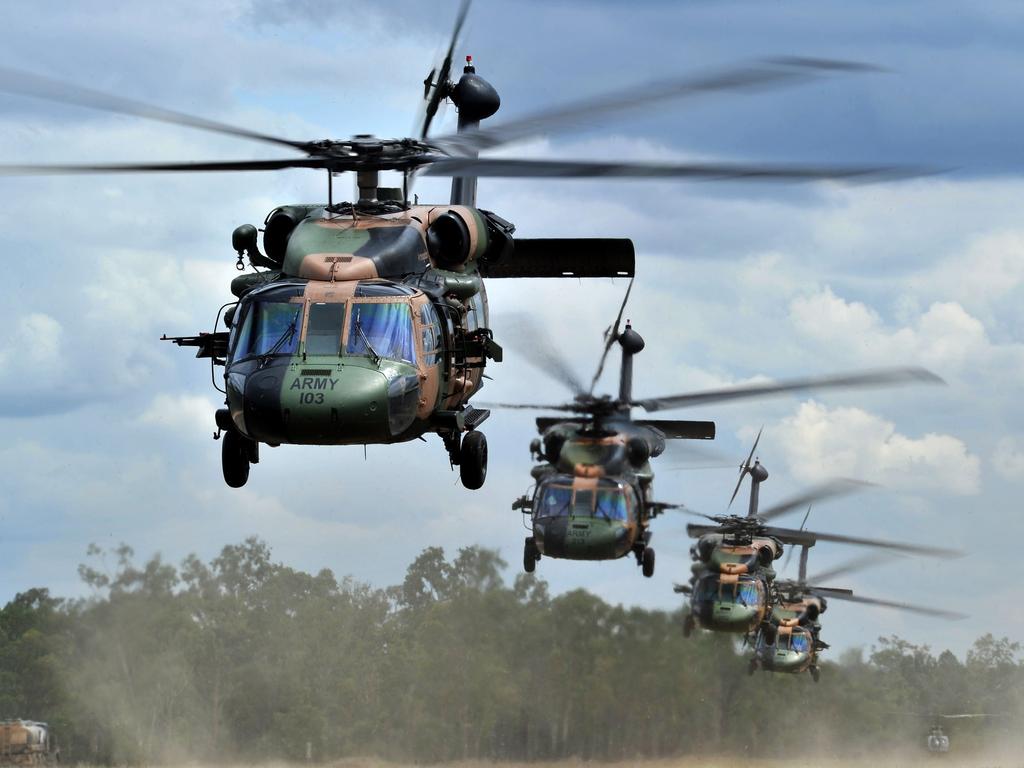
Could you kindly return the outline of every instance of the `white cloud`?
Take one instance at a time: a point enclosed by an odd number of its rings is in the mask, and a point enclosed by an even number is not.
[[[879,483],[889,488],[915,490],[945,490],[960,494],[974,494],[980,489],[980,459],[971,453],[962,441],[952,436],[930,433],[916,439],[897,432],[892,422],[859,408],[845,407],[831,409],[814,401],[807,401],[799,406],[795,414],[782,420],[772,431],[783,450],[790,470],[795,477],[806,482],[818,482],[832,477],[843,476]]]
[[[912,306],[903,306],[906,325],[888,325],[875,309],[859,301],[849,301],[837,295],[829,285],[812,293],[795,297],[790,303],[790,319],[797,333],[839,357],[870,365],[919,364],[934,368],[942,375],[956,375],[968,368],[997,362],[1001,365],[1008,363],[1019,369],[1024,363],[1024,350],[1018,345],[1005,345],[1002,349],[992,344],[981,321],[955,302],[934,302],[923,312],[914,312]]]

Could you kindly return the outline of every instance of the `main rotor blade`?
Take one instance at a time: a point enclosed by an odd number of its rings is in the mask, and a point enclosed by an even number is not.
[[[605,345],[596,371],[593,377],[588,391],[591,395],[601,375],[608,355],[612,347],[618,339],[621,320],[631,292],[635,278],[631,278],[617,315],[613,325],[609,330],[605,341]]]
[[[807,580],[812,583],[822,583],[833,579],[839,576],[857,572],[894,560],[894,555],[890,553],[874,553],[852,559],[826,570],[818,572]]]
[[[959,612],[893,601],[883,600],[860,596],[855,594],[849,594],[845,591],[819,587],[809,587],[809,591],[822,597],[864,604],[890,608],[914,613],[953,620],[968,619],[968,615]]]
[[[784,543],[800,545],[805,543],[810,544],[820,541],[849,544],[938,557],[950,558],[963,556],[965,553],[959,550],[908,543],[904,543],[803,530],[791,529],[772,526],[765,526],[762,534],[777,538]]]
[[[470,176],[499,178],[608,178],[641,179],[659,178],[707,181],[807,182],[828,180],[873,181],[888,181],[934,174],[939,170],[920,167],[842,165],[831,166],[725,163],[676,163],[488,158],[468,158],[455,157],[435,161],[420,172],[427,176]]]
[[[439,137],[431,142],[455,154],[466,154],[572,127],[585,126],[594,120],[618,112],[670,99],[697,96],[710,93],[732,91],[754,91],[808,81],[822,74],[839,71],[869,71],[875,68],[861,64],[837,61],[788,58],[753,62],[696,76],[688,76],[643,84],[612,93],[539,112],[525,118],[482,129]]]
[[[304,151],[309,143],[290,140],[152,105],[146,103],[46,77],[9,68],[0,67],[0,92],[4,92],[64,104],[70,104],[107,112],[122,114],[227,135],[290,147]]]
[[[749,454],[746,460],[741,466],[738,480],[726,509],[730,508],[740,488],[746,473],[750,467],[750,463],[753,457],[763,430],[763,424],[759,431]]]
[[[474,403],[474,405],[482,408],[493,409],[519,409],[542,410],[576,413],[585,413],[586,409],[574,404],[561,404],[555,405],[531,404],[489,403]]]
[[[584,387],[579,378],[569,365],[564,356],[551,341],[547,332],[532,316],[525,314],[518,314],[502,319],[502,337],[511,341],[512,348],[521,354],[524,360],[543,374],[569,388],[573,395],[580,395],[584,393]]]
[[[446,90],[450,78],[451,66],[455,48],[471,4],[471,0],[462,0],[456,19],[448,50],[441,66],[437,73],[438,79],[430,95],[426,108],[421,134],[421,138],[426,138],[441,101],[447,95]]]
[[[631,404],[651,411],[688,407],[702,404],[769,396],[794,392],[821,389],[860,388],[915,383],[945,384],[941,378],[926,369],[915,367],[885,369],[836,375],[800,378],[771,383],[746,385],[722,389],[636,400]]]
[[[872,486],[871,483],[845,478],[837,478],[821,484],[757,513],[757,517],[767,521],[783,515],[797,508],[825,499],[837,497],[859,491]]]
[[[5,165],[0,164],[0,176],[57,175],[155,172],[195,172],[256,171],[277,170],[291,168],[314,168],[333,167],[337,164],[335,158],[293,158],[277,160],[241,160],[198,162],[83,164]]]

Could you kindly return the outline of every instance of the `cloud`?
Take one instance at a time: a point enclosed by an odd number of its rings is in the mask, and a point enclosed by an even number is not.
[[[849,301],[837,295],[829,285],[816,291],[793,298],[789,305],[790,319],[795,330],[805,338],[829,350],[836,356],[871,365],[920,364],[935,368],[942,376],[960,373],[968,367],[999,361],[1001,365],[1009,362],[1018,368],[1024,365],[1024,350],[1018,344],[999,350],[990,342],[984,324],[956,302],[934,302],[924,311],[910,317],[905,325],[888,325],[875,309],[862,302]]]
[[[950,435],[926,434],[916,439],[899,433],[892,422],[859,408],[843,407],[831,409],[813,400],[800,405],[796,412],[772,429],[794,476],[805,482],[818,482],[838,475],[879,483],[889,488],[924,491],[943,490],[965,495],[978,492],[980,484],[980,459],[971,453],[962,441]]]

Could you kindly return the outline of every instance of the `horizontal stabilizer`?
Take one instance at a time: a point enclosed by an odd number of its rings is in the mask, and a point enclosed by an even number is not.
[[[526,239],[515,238],[513,251],[494,263],[480,265],[481,274],[487,278],[633,277],[635,270],[635,251],[632,241],[627,238],[560,238]]]
[[[682,439],[711,440],[715,438],[716,430],[715,423],[710,421],[670,420],[637,420],[636,424],[655,428],[662,432],[667,439]]]

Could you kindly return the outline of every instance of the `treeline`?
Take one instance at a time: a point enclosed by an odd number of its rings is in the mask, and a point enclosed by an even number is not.
[[[962,660],[893,638],[881,639],[868,655],[852,651],[824,665],[821,681],[761,673],[748,678],[743,648],[721,636],[681,637],[681,614],[612,606],[584,590],[552,597],[542,579],[522,574],[509,586],[503,561],[492,551],[468,547],[447,560],[441,548],[427,548],[409,567],[403,584],[380,590],[324,571],[311,575],[274,562],[266,544],[252,538],[205,563],[192,556],[176,568],[155,557],[138,566],[128,546],[108,554],[94,548],[79,573],[95,594],[90,599],[62,600],[39,588],[19,595],[0,611],[0,716],[50,721],[65,760],[113,764],[278,759],[324,761],[358,754],[427,762],[461,759],[627,759],[716,753],[784,755],[793,751],[853,755],[881,748],[918,749],[929,722],[896,713],[989,712],[1006,716],[988,721],[953,721],[957,749],[969,749],[1019,731],[1024,675],[1016,643],[985,635]]]

